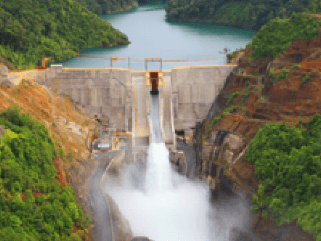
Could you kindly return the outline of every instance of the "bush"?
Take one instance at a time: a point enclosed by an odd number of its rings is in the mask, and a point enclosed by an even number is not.
[[[272,67],[269,71],[269,72],[268,76],[271,77],[272,77],[275,71],[274,67],[273,69]]]
[[[293,70],[294,69],[300,69],[302,67],[300,65],[296,64],[291,66]]]
[[[251,84],[250,83],[248,80],[245,84],[246,88],[247,87]]]
[[[284,68],[283,67],[281,74],[280,72],[280,76],[279,74],[275,80],[273,80],[273,82],[274,84],[278,82],[279,80],[284,79],[288,77],[288,74],[289,70],[288,70]]]
[[[304,83],[308,80],[310,80],[310,74],[305,75],[302,79],[302,83]]]
[[[252,210],[262,209],[266,208],[271,211],[273,217],[279,225],[286,224],[297,220],[303,229],[308,231],[315,236],[321,237],[321,220],[318,218],[315,219],[308,215],[313,205],[316,207],[321,203],[321,166],[321,116],[316,114],[308,124],[309,130],[302,128],[302,119],[298,129],[288,125],[277,123],[267,124],[261,129],[257,133],[251,141],[246,155],[248,160],[255,165],[255,174],[261,181],[257,195],[253,195],[252,200],[254,204]],[[320,211],[314,208],[315,213]]]
[[[237,91],[233,93],[228,100],[226,105],[228,106],[232,103],[234,98],[239,95],[239,92]]]

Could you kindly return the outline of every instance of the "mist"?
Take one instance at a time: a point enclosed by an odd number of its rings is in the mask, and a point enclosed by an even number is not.
[[[162,141],[162,137],[159,120],[159,102],[158,96],[152,96],[152,108],[151,118],[153,142],[149,146],[147,157],[146,166],[141,165],[133,162],[115,178],[109,175],[104,180],[105,190],[116,202],[122,214],[128,221],[135,236],[145,236],[155,241],[229,241],[229,231],[234,227],[243,228],[247,225],[250,213],[249,207],[245,201],[239,198],[222,194],[220,198],[215,202],[211,202],[210,193],[209,188],[207,184],[198,179],[189,179],[175,171],[169,160],[169,152]]]
[[[243,201],[229,197],[228,200],[223,200],[219,203],[211,204],[209,194],[209,188],[206,184],[196,180],[190,180],[176,172],[171,166],[169,159],[169,153],[164,143],[152,143],[149,148],[147,166],[145,174],[143,170],[135,168],[134,164],[130,166],[122,173],[118,183],[116,181],[105,183],[106,187],[105,191],[115,200],[125,218],[129,221],[133,233],[137,236],[146,236],[155,241],[205,241],[209,240],[218,241],[225,241],[229,240],[229,230],[233,227],[243,227],[248,217],[248,208]],[[134,181],[133,176],[139,177],[144,180],[143,185],[137,186]]]

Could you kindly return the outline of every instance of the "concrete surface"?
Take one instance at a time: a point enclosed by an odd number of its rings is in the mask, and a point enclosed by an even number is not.
[[[149,129],[149,120],[147,115],[148,113],[148,106],[146,105],[150,104],[146,100],[149,94],[146,90],[145,79],[142,77],[133,77],[133,86],[132,84],[133,92],[134,110],[135,120],[133,124],[135,125],[135,130],[134,134],[136,138],[147,137],[149,137],[150,130]]]
[[[44,70],[30,70],[17,73],[10,73],[8,77],[12,77],[12,83],[17,84],[24,78],[33,80],[40,84],[45,84],[49,86],[58,81],[58,91],[71,97],[71,99],[83,107],[88,115],[93,117],[95,115],[101,117],[104,113],[109,119],[111,125],[118,129],[125,129],[125,110],[126,102],[129,115],[128,123],[135,125],[132,121],[132,106],[135,99],[131,90],[135,82],[139,79],[142,83],[145,82],[145,71],[137,71],[129,69],[115,68],[66,68],[61,65],[52,65],[51,68]],[[227,77],[236,67],[236,65],[211,65],[207,66],[185,66],[175,67],[171,70],[163,70],[164,78],[164,122],[164,131],[170,133],[171,128],[168,124],[167,118],[169,107],[170,99],[172,97],[174,117],[174,125],[176,130],[186,130],[195,125],[197,121],[203,119],[210,109],[212,103],[223,87]],[[117,78],[122,84],[114,80],[113,77]],[[147,114],[150,111],[146,105]]]

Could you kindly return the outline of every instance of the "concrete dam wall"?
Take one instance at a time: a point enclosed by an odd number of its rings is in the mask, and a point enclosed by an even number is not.
[[[75,102],[82,106],[87,114],[92,117],[107,118],[111,126],[121,131],[126,130],[126,125],[129,132],[134,132],[135,125],[142,129],[142,125],[149,125],[146,119],[150,113],[150,97],[148,93],[151,87],[146,84],[146,71],[142,70],[135,70],[120,68],[66,68],[61,65],[52,65],[50,69],[42,70],[33,70],[15,73],[10,73],[6,78],[14,84],[19,84],[23,78],[33,80],[40,84],[44,84],[51,87],[59,93],[68,95]],[[162,70],[163,78],[163,85],[159,85],[159,91],[160,119],[162,127],[163,139],[170,144],[174,130],[186,130],[195,126],[196,122],[204,119],[216,97],[225,84],[226,78],[237,66],[235,65],[209,65],[207,66],[184,66],[172,68],[171,70]],[[142,136],[148,135],[142,132]],[[138,113],[143,116],[138,117]]]

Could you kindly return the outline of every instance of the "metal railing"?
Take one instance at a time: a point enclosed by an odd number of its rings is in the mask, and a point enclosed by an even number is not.
[[[153,59],[157,59],[155,58],[147,58],[144,60],[140,60],[132,59],[128,57],[107,57],[96,55],[91,55],[79,54],[76,56],[80,57],[99,58],[105,59],[107,60],[111,60],[111,68],[112,66],[112,62],[119,61],[117,60],[124,61],[128,61],[128,66],[130,66],[130,62],[145,62],[146,60]],[[192,60],[160,60],[163,62],[203,62],[215,60],[227,59],[227,57],[218,57],[216,58],[199,58]]]

